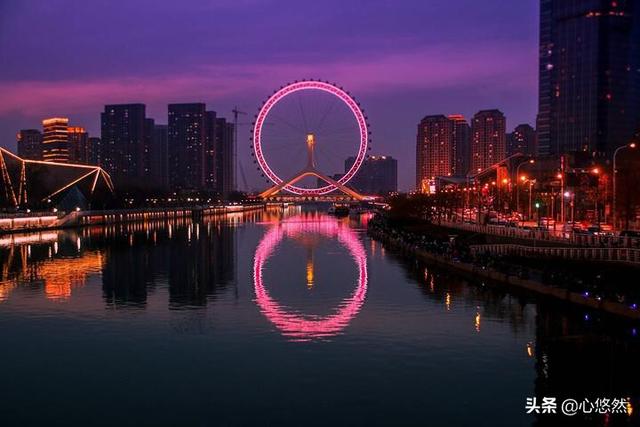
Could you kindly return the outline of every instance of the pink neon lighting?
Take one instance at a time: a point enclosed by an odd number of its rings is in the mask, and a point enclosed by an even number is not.
[[[262,312],[285,336],[298,340],[311,340],[335,335],[344,329],[360,310],[365,300],[367,289],[367,265],[365,249],[356,234],[347,226],[340,223],[334,219],[325,217],[309,219],[301,217],[295,217],[284,221],[274,226],[268,231],[260,242],[256,250],[254,260],[254,286],[256,297],[256,301]],[[304,233],[316,233],[332,238],[337,238],[340,243],[347,248],[355,262],[358,270],[358,279],[357,286],[353,293],[342,301],[335,313],[327,316],[305,316],[300,314],[288,312],[269,296],[262,278],[262,270],[265,263],[280,242],[286,237],[293,237]]]
[[[283,179],[273,172],[266,161],[262,149],[262,128],[268,114],[275,104],[285,97],[293,93],[304,90],[320,90],[336,96],[346,104],[354,115],[358,125],[360,137],[359,147],[355,162],[349,170],[338,182],[343,185],[350,181],[361,166],[365,159],[368,143],[368,132],[366,120],[362,111],[355,100],[341,88],[325,82],[309,80],[290,84],[277,91],[267,100],[258,113],[254,127],[253,136],[253,147],[258,164],[267,177],[276,185],[281,184]],[[320,188],[304,188],[293,185],[287,185],[283,189],[298,195],[323,195],[334,191],[337,187],[331,184]]]

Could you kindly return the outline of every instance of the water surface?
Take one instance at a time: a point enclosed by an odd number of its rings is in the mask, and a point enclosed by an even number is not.
[[[638,343],[636,325],[561,304],[543,301],[488,284],[470,282],[451,273],[411,261],[368,238],[364,230],[367,217],[338,219],[296,207],[189,221],[132,224],[0,237],[0,336],[3,373],[0,385],[0,410],[3,426],[53,425],[342,426],[509,426],[558,425],[559,417],[526,415],[524,401],[530,396],[607,397],[638,397]],[[589,419],[561,418],[562,425],[629,425],[634,419],[627,417],[607,421],[600,415]]]

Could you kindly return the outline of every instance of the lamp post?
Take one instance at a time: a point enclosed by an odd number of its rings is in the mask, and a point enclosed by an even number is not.
[[[535,182],[535,180],[529,179],[529,203],[528,216],[528,220],[531,220],[532,216],[532,187]]]
[[[563,225],[564,225],[565,221],[565,208],[564,197],[561,197],[560,200],[561,204],[560,205],[560,220]],[[561,172],[557,174],[557,178],[560,179],[561,186],[560,191],[560,195],[563,195],[565,190],[564,189],[564,174],[565,173]]]
[[[574,221],[574,193],[568,192],[570,191],[565,191],[562,196],[563,196],[563,202],[564,204],[564,199],[569,199],[569,206],[571,209],[570,213],[572,228],[571,226],[571,231],[573,231]],[[563,234],[564,232],[564,223],[563,225]]]
[[[600,223],[600,217],[598,205],[599,193],[599,176],[600,170],[598,167],[594,167],[591,171],[596,177],[596,184],[595,199],[594,210],[596,222],[596,226],[599,227]]]
[[[617,225],[617,221],[616,198],[616,182],[617,170],[616,163],[617,155],[619,151],[625,148],[632,148],[630,149],[636,148],[636,142],[631,142],[633,143],[626,144],[617,148],[614,152],[613,157],[613,168],[612,189],[613,191],[612,200],[613,198],[612,205],[613,229],[615,230]]]
[[[520,179],[519,170],[520,172],[520,167],[524,165],[525,164],[531,164],[535,163],[535,159],[529,159],[523,162],[522,162],[517,166],[516,171],[516,210],[519,214],[520,213],[519,192],[518,179]]]

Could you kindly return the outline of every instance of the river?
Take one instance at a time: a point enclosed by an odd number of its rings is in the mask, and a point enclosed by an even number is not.
[[[367,216],[338,219],[313,210],[292,206],[190,221],[135,223],[0,237],[0,333],[1,353],[0,412],[3,426],[85,425],[268,426],[478,426],[630,425],[637,420],[637,411],[630,416],[526,414],[526,398],[630,398],[636,403],[640,387],[638,325],[566,305],[517,293],[498,285],[473,281],[407,259],[366,236]]]

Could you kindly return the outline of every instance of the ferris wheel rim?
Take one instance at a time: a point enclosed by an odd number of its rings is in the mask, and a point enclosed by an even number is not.
[[[269,113],[276,104],[288,95],[305,90],[319,90],[337,97],[347,106],[353,115],[358,126],[359,136],[359,145],[356,160],[344,176],[336,181],[341,185],[346,184],[353,178],[364,162],[368,148],[369,138],[368,124],[364,113],[355,98],[342,88],[334,84],[319,80],[303,80],[288,84],[275,91],[262,105],[256,117],[253,129],[253,149],[256,160],[260,168],[267,178],[277,186],[285,181],[272,170],[265,158],[262,146],[262,129]],[[305,188],[287,184],[283,189],[298,195],[310,196],[327,194],[337,189],[333,183],[322,187],[314,188]]]

